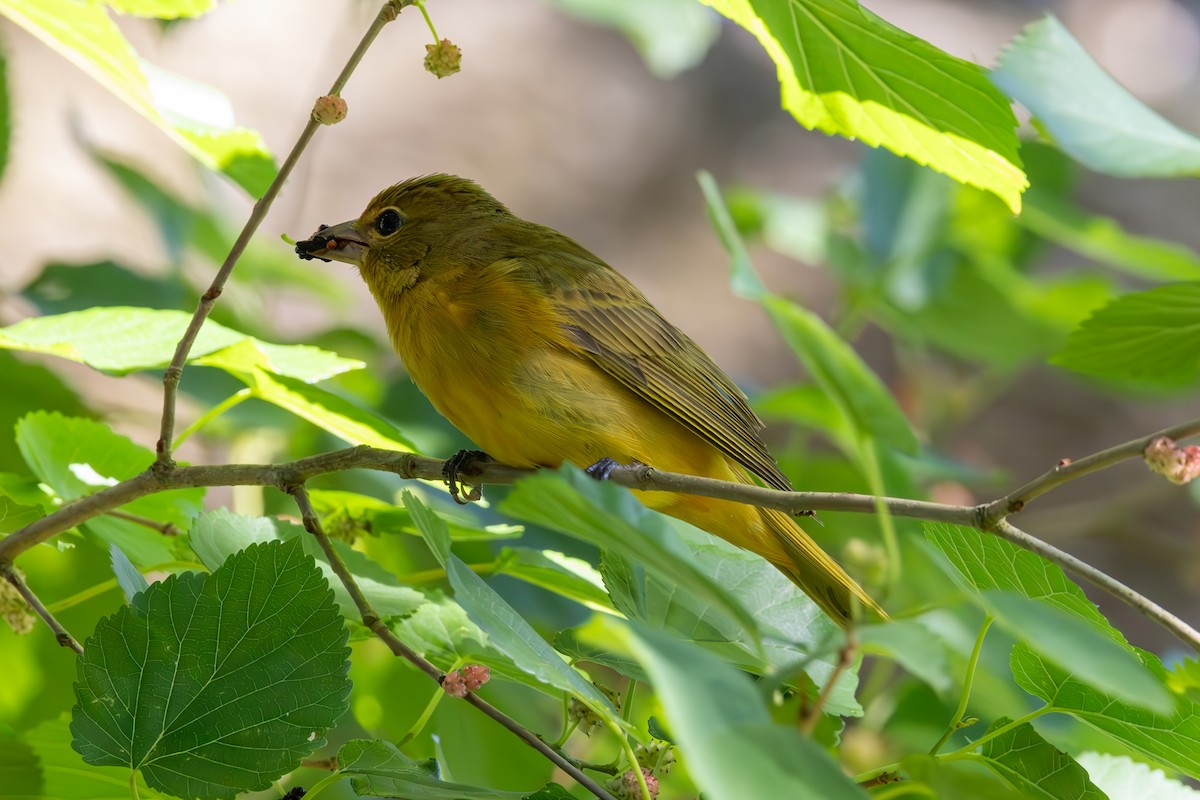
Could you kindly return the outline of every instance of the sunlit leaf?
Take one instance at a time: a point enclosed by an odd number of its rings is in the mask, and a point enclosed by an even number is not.
[[[1020,208],[1020,194],[1028,183],[1020,166],[1014,118],[1007,99],[995,89],[980,67],[947,54],[932,45],[887,23],[854,0],[703,0],[756,36],[775,62],[782,87],[783,105],[803,126],[881,146],[960,181],[995,193],[1016,213]]]

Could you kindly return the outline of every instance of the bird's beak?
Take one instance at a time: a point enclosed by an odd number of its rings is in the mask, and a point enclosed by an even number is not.
[[[295,251],[300,258],[305,259],[317,258],[326,261],[334,260],[360,266],[368,247],[366,240],[356,228],[356,221],[349,221],[332,226],[321,225],[309,239],[295,243]]]

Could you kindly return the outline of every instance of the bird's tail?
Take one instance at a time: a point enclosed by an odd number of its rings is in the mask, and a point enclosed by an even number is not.
[[[758,509],[763,522],[787,558],[767,557],[778,569],[786,575],[838,624],[845,628],[853,619],[886,618],[887,614],[865,590],[830,556],[822,550],[791,516],[773,509]]]

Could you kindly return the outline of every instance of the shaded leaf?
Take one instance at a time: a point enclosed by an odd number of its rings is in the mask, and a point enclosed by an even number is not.
[[[981,749],[981,756],[989,768],[1028,797],[1037,800],[1108,800],[1108,796],[1090,781],[1087,771],[1068,754],[1057,749],[1039,735],[1032,725],[1027,723],[1015,727],[984,743]],[[1011,719],[1000,717],[989,728],[989,733],[1011,723]]]
[[[447,576],[455,592],[455,598],[475,623],[487,633],[491,645],[508,656],[514,664],[545,684],[570,693],[602,717],[616,724],[627,725],[616,712],[608,698],[571,666],[497,593],[450,551],[450,539],[444,523],[439,519],[410,492],[405,492],[403,497],[405,506],[422,532],[433,554],[446,570]]]
[[[1119,297],[1095,312],[1068,338],[1066,344],[1051,359],[1052,363],[1092,376],[1162,390],[1178,390],[1194,386],[1200,378],[1200,282],[1172,284]]]
[[[1164,177],[1200,174],[1200,139],[1181,130],[1140,102],[1099,66],[1055,16],[1049,15],[1025,27],[1001,56],[991,76],[994,83],[1031,111],[1063,150],[1090,169],[1122,177]]]
[[[704,796],[713,800],[744,800],[748,798],[863,798],[867,796],[816,743],[800,735],[794,727],[774,724],[749,678],[692,643],[682,641],[666,633],[609,619],[605,621],[615,642],[642,664],[654,685],[676,743],[686,757],[690,772]]]
[[[1014,677],[1022,688],[1045,701],[1051,710],[1066,713],[1105,733],[1152,760],[1169,766],[1195,778],[1200,776],[1200,706],[1184,698],[1176,698],[1174,713],[1162,715],[1130,705],[1077,679],[1069,672],[1042,658],[1020,641],[1012,651],[1011,666]],[[1165,672],[1154,655],[1142,653],[1143,661],[1165,681]]]

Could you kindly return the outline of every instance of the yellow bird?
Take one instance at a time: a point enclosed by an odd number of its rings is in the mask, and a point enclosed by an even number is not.
[[[376,195],[358,219],[322,229],[295,248],[302,257],[331,259],[356,265],[382,311],[393,345],[415,382],[441,414],[497,461],[517,467],[555,467],[566,461],[581,466],[639,462],[658,469],[791,490],[758,434],[762,425],[740,390],[689,337],[665,320],[633,284],[575,241],[552,229],[519,218],[472,181],[448,175],[433,175],[404,181]],[[861,608],[882,616],[879,606],[788,514],[732,502],[664,492],[637,492],[641,502],[763,556],[794,582],[842,626]]]

